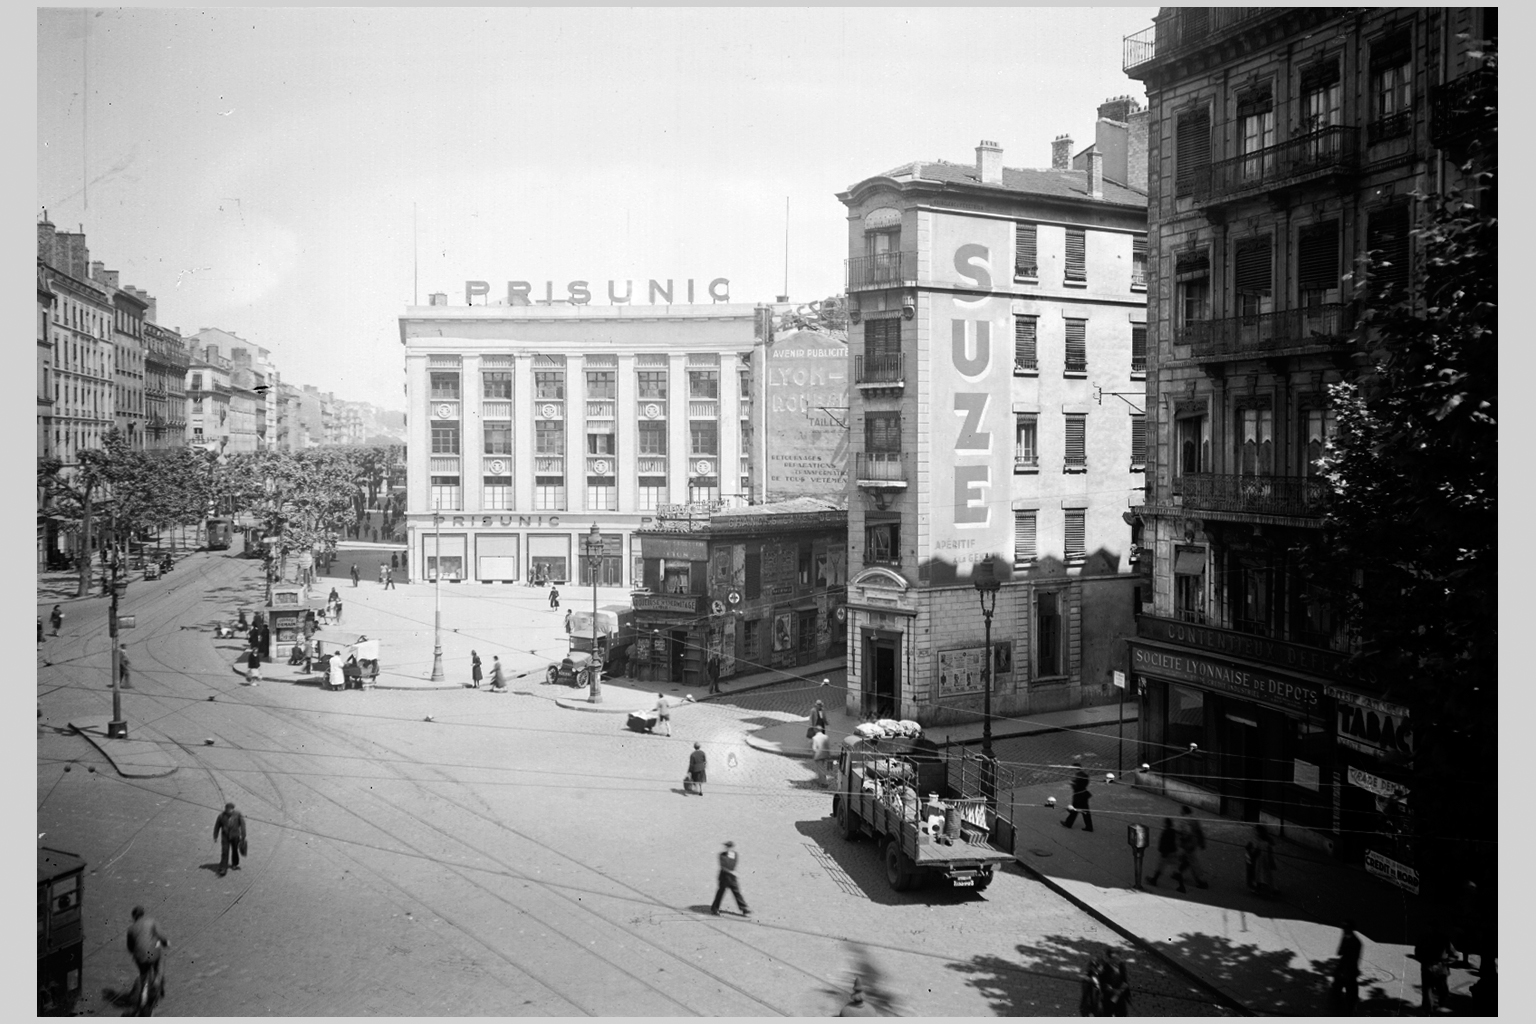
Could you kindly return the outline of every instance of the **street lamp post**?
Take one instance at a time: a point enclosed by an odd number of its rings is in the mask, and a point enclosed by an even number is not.
[[[440,539],[440,526],[443,518],[440,513],[440,503],[434,503],[434,580],[435,584],[434,597],[434,648],[431,681],[440,682],[445,679],[442,658],[441,598],[442,559]]]
[[[992,706],[991,695],[995,676],[992,637],[992,622],[997,596],[1002,583],[996,576],[993,560],[990,558],[979,564],[975,575],[974,586],[978,592],[985,623],[985,666],[983,671],[984,693],[984,711],[982,753],[983,761],[982,792],[989,805],[993,805],[996,797],[995,763],[992,746]]]
[[[115,548],[110,563],[110,576],[109,589],[110,593],[109,624],[110,665],[113,712],[108,727],[109,738],[128,739],[127,723],[122,714],[120,692],[121,666],[121,655],[118,638],[119,632],[119,562]],[[109,527],[115,539],[115,517]]]
[[[602,536],[598,525],[593,523],[586,539],[589,573],[592,584],[592,657],[588,673],[590,686],[588,702],[594,704],[602,704],[602,697],[600,677],[601,671],[598,662],[597,569],[603,546]]]

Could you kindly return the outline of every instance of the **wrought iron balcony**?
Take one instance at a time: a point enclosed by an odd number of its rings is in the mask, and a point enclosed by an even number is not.
[[[896,288],[915,285],[917,273],[917,251],[890,252],[860,257],[849,258],[846,262],[847,290],[852,291]]]
[[[898,384],[904,382],[904,362],[902,354],[874,356],[855,355],[855,382],[860,385],[871,384]]]
[[[1371,145],[1411,135],[1413,119],[1413,112],[1410,108],[1367,123],[1367,144]]]
[[[1260,7],[1256,8],[1183,8],[1165,9],[1152,26],[1123,39],[1123,71],[1127,73],[1159,59],[1167,59],[1187,53],[1212,42],[1227,32],[1281,8]]]
[[[904,489],[908,486],[907,473],[905,466],[905,453],[895,452],[856,452],[856,480],[859,487],[874,489]]]
[[[1333,125],[1263,149],[1214,163],[1196,176],[1194,198],[1197,205],[1213,205],[1257,194],[1263,194],[1354,171],[1357,162],[1358,131],[1352,126]]]
[[[1192,356],[1199,362],[1218,362],[1289,354],[1293,351],[1332,347],[1339,344],[1353,329],[1353,310],[1350,304],[1330,303],[1301,309],[1189,322],[1176,332],[1175,343],[1192,345]]]
[[[1484,67],[1435,88],[1432,94],[1430,140],[1437,148],[1458,149],[1478,138],[1484,138],[1490,143],[1496,142],[1491,134],[1497,123],[1497,75],[1495,69]]]
[[[1174,479],[1174,494],[1181,495],[1183,508],[1209,513],[1257,514],[1294,517],[1316,517],[1321,515],[1321,507],[1328,494],[1327,483],[1317,478],[1253,475],[1217,474],[1186,474]]]

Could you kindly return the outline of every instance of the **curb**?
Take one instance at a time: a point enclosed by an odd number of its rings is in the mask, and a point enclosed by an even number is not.
[[[165,777],[175,773],[179,766],[172,764],[164,770],[151,772],[125,771],[104,745],[90,732],[76,725],[72,722],[67,722],[68,726],[75,734],[83,737],[105,757],[119,775],[126,778],[140,778],[149,779]]]
[[[821,680],[793,674],[786,674],[786,677],[736,687],[732,689],[713,694],[706,694],[696,698],[696,702],[701,703],[783,684],[796,681],[815,687],[819,686]],[[824,671],[831,672],[840,667],[846,672],[846,659],[835,666],[830,666]]]
[[[1015,853],[1015,863],[1020,869],[1055,893],[1112,930],[1137,947],[1158,960],[1198,988],[1212,995],[1220,1005],[1241,1015],[1256,1016],[1258,1012],[1239,1002],[1192,971],[1177,960],[1064,888],[1038,869],[1020,859]]]
[[[1049,726],[1005,733],[994,733],[992,737],[993,741],[1005,740],[1070,731],[1078,731],[1088,728],[1097,728],[1138,722],[1137,717],[1086,724]],[[956,746],[979,745],[982,741],[981,736],[974,739],[952,739],[940,745],[941,750]],[[935,732],[942,727],[934,727]],[[925,733],[930,732],[925,728]]]
[[[802,753],[795,750],[785,749],[777,745],[769,746],[773,741],[759,740],[754,733],[748,733],[744,739],[745,743],[750,747],[762,752],[799,759],[811,759],[812,753],[809,751]]]

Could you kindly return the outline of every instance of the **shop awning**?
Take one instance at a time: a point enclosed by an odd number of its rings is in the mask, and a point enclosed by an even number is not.
[[[1203,550],[1186,550],[1177,551],[1174,569],[1174,574],[1191,575],[1201,575],[1205,569],[1205,554]]]

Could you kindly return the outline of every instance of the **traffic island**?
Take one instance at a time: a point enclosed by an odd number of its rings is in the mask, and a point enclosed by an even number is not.
[[[126,778],[161,778],[172,774],[179,768],[164,746],[165,741],[157,739],[130,738],[116,738],[109,736],[107,723],[80,725],[70,721],[69,728],[92,744],[108,761],[119,775]]]

